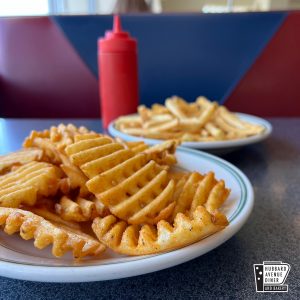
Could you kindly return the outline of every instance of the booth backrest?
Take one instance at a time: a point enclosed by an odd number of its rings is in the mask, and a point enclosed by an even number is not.
[[[149,105],[155,102],[163,102],[167,96],[178,95],[192,102],[198,95],[204,95],[211,99],[224,103],[231,109],[263,116],[300,116],[300,80],[297,72],[300,68],[300,12],[273,12],[267,13],[222,14],[146,15],[130,15],[122,16],[123,27],[138,39],[139,59],[140,102]],[[83,118],[98,117],[100,112],[99,105],[97,63],[97,39],[112,26],[112,16],[59,16],[55,17],[0,18],[0,117],[79,117]]]

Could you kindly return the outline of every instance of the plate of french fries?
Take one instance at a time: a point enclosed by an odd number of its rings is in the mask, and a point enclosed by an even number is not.
[[[121,116],[109,125],[109,132],[112,136],[121,138],[127,141],[135,141],[142,140],[148,143],[153,144],[172,139],[180,141],[183,146],[191,148],[200,149],[216,153],[222,153],[229,152],[239,147],[259,142],[267,138],[272,133],[272,127],[269,122],[261,118],[251,115],[239,113],[232,113],[225,107],[202,96],[198,97],[195,102],[189,103],[177,96],[174,96],[166,99],[164,105],[154,103],[150,109],[141,104],[138,108],[138,113],[133,115]]]
[[[107,280],[133,276],[156,271],[180,264],[206,253],[223,243],[235,234],[245,223],[251,212],[254,199],[252,186],[246,176],[238,169],[231,164],[210,154],[177,146],[179,141],[169,140],[151,147],[142,141],[128,142],[70,124],[61,124],[39,132],[34,130],[28,135],[19,151],[0,156],[0,276],[36,281],[57,282],[78,282]]]

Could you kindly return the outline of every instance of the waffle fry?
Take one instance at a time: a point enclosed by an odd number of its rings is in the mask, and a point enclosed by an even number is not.
[[[175,154],[176,148],[180,143],[179,141],[171,140],[148,148],[144,150],[144,154],[145,152],[149,157],[151,159],[157,162],[158,164],[163,165],[173,165],[177,163],[176,157]]]
[[[23,149],[16,152],[13,152],[6,155],[0,156],[0,175],[9,171],[14,166],[19,166],[34,161],[39,161],[41,160],[43,155],[43,151],[37,148],[26,148],[28,149]]]
[[[174,97],[167,101],[167,107],[160,105],[154,105],[149,109],[143,106],[139,107],[140,116],[121,118],[119,125],[130,130],[134,126],[150,135],[164,134],[175,139],[167,141],[159,145],[150,146],[142,142],[127,142],[90,131],[84,127],[78,128],[71,124],[54,126],[41,132],[33,131],[24,143],[24,150],[0,158],[0,224],[9,235],[19,231],[23,239],[35,239],[34,246],[41,249],[53,243],[52,254],[58,257],[71,250],[75,259],[90,255],[98,255],[104,251],[106,246],[119,253],[131,255],[141,255],[161,252],[179,248],[200,240],[226,227],[228,222],[225,216],[220,213],[219,209],[227,198],[230,190],[226,188],[223,180],[217,180],[213,172],[204,175],[174,168],[176,161],[175,150],[182,139],[219,139],[238,136],[243,129],[243,134],[253,133],[258,127],[241,121],[229,112],[204,98],[199,98],[195,103],[189,104],[182,99]],[[92,233],[92,228],[100,242],[84,232]]]
[[[169,170],[168,174],[169,178],[174,180],[175,182],[176,183],[181,180],[186,180],[187,178],[190,174],[190,173],[184,170],[175,168],[173,168]]]
[[[141,226],[135,225],[130,225],[124,221],[117,220],[116,216],[110,215],[104,218],[96,218],[93,223],[92,227],[99,240],[105,245],[118,253],[129,255],[143,255],[156,253],[179,248],[191,244],[211,235],[223,229],[228,225],[228,221],[224,215],[217,211],[212,214],[207,211],[203,206],[198,206],[191,218],[181,213],[177,213],[173,226],[169,223],[163,220],[159,221],[156,226],[150,225],[145,225]]]
[[[130,157],[134,155],[130,150],[126,149],[122,144],[113,142],[111,138],[105,137],[98,138],[94,138],[81,140],[71,145],[66,148],[66,152],[69,157],[71,161],[74,165],[79,167],[88,178],[91,178],[108,169],[120,163]]]
[[[125,220],[132,224],[147,223],[156,223],[160,218],[160,212],[170,205],[175,185],[173,180],[168,180],[167,172],[164,168],[153,161],[150,161],[144,153],[135,155],[135,156],[93,178],[87,182],[87,187],[104,205],[108,206],[111,212],[120,218]]]
[[[109,214],[109,212],[103,205],[97,206],[95,201],[87,200],[78,196],[74,202],[70,197],[63,196],[60,200],[55,206],[55,210],[58,215],[64,220],[69,221],[80,222],[84,222],[92,220],[100,215],[102,217]]]
[[[43,150],[46,156],[45,160],[60,166],[67,178],[62,179],[60,186],[63,193],[67,194],[70,190],[78,188],[80,189],[80,196],[85,197],[89,195],[89,193],[85,185],[87,178],[80,169],[73,165],[65,154],[65,150],[66,146],[74,143],[75,139],[82,135],[96,136],[100,136],[100,135],[90,131],[84,127],[80,127],[78,128],[71,124],[65,125],[60,123],[57,127],[53,126],[49,129],[42,132],[32,131],[29,137],[24,140],[23,147],[29,147],[34,146]]]
[[[102,137],[90,138],[78,141],[66,147],[65,151],[69,158],[72,164],[80,168],[88,178],[92,178],[131,158],[138,153],[142,153],[146,154],[148,160],[154,160],[160,164],[165,165],[170,165],[176,163],[176,159],[174,154],[178,142],[174,141],[168,141],[158,146],[150,147],[143,143],[124,142],[118,139],[117,142],[110,138],[103,135]]]
[[[148,138],[164,140],[169,139],[177,139],[186,142],[207,142],[245,138],[251,136],[260,134],[265,130],[263,126],[249,123],[242,120],[222,106],[210,101],[204,97],[198,97],[194,103],[189,103],[177,96],[174,96],[165,100],[165,106],[155,104],[150,109],[143,106],[138,107],[138,116],[128,116],[119,118],[115,122],[115,127],[126,134]]]
[[[12,171],[0,177],[0,206],[9,207],[17,207],[21,204],[25,204],[30,206],[34,205],[39,196],[50,196],[55,194],[58,188],[59,176],[56,168],[48,163],[38,162],[31,162]]]
[[[53,126],[49,130],[45,130],[41,132],[33,131],[31,132],[30,136],[26,138],[22,146],[26,148],[31,147],[36,147],[43,150],[45,154],[46,158],[50,162],[58,165],[65,162],[67,159],[65,155],[64,149],[69,145],[73,143],[78,136],[87,134],[95,136],[95,135],[100,136],[100,135],[88,130],[84,127],[77,128],[72,124],[65,125],[60,123],[57,127]]]
[[[48,221],[63,225],[73,229],[80,230],[80,226],[78,223],[64,220],[62,217],[56,214],[44,206],[27,207],[22,206],[22,209],[28,211],[29,211],[47,220]]]
[[[175,189],[174,198],[173,198],[176,203],[175,208],[173,212],[172,221],[178,213],[184,213],[190,215],[192,215],[196,208],[200,205],[204,206],[208,212],[212,213],[216,210],[219,209],[226,200],[229,195],[230,191],[229,189],[225,187],[225,184],[223,180],[217,181],[212,171],[205,175],[202,175],[194,171],[193,173],[186,175],[178,181]]]
[[[150,147],[150,146],[145,143],[142,141],[126,142],[121,139],[121,138],[118,137],[114,140],[119,143],[123,145],[125,148],[129,149],[135,153],[138,153],[143,152]]]
[[[129,149],[135,153],[138,153],[143,152],[149,148],[150,147],[146,144],[142,142],[143,143],[137,142],[136,141],[134,145],[133,142],[132,142],[129,146],[127,142],[126,145]]]
[[[82,126],[78,128],[72,124],[65,125],[60,123],[57,127],[53,126],[49,130],[45,130],[41,132],[33,131],[31,132],[30,136],[26,138],[23,144],[25,148],[29,147],[40,146],[39,139],[45,139],[49,141],[53,145],[54,145],[57,150],[62,150],[68,145],[73,143],[76,135],[80,135],[84,134],[93,133],[95,132],[90,131],[85,127]]]
[[[88,196],[89,192],[86,186],[86,183],[88,179],[82,172],[79,168],[70,163],[69,159],[65,158],[67,159],[64,159],[64,164],[61,164],[60,167],[64,172],[68,178],[64,178],[63,187],[65,187],[61,190],[66,194],[67,194],[73,189],[79,188],[79,195],[83,197]]]
[[[170,165],[175,163],[176,159],[174,154],[177,144],[174,140],[152,147],[146,147],[142,144],[127,144],[123,142],[117,143],[105,137],[89,139],[80,141],[68,146],[65,150],[72,163],[79,167],[90,179],[86,184],[90,192],[94,194],[100,202],[109,208],[111,212],[120,218],[134,224],[141,222],[148,223],[156,223],[161,219],[171,214],[175,206],[170,200],[173,193],[175,184],[173,180],[169,180],[164,165]],[[139,151],[133,151],[132,147],[138,147]],[[140,153],[141,146],[146,149]],[[113,200],[118,198],[118,203]]]
[[[98,256],[105,250],[105,246],[90,236],[78,230],[72,229],[60,224],[52,223],[37,215],[31,212],[19,209],[9,208],[2,208],[0,210],[0,225],[4,227],[4,232],[10,235],[19,232],[21,237],[25,240],[34,239],[34,246],[39,249],[43,249],[52,243],[52,254],[57,257],[62,257],[67,251],[72,251],[74,258],[82,258],[89,255]]]
[[[163,165],[171,165],[176,164],[177,161],[175,155],[176,148],[180,143],[181,142],[175,140],[169,141],[167,141],[159,145],[156,145],[151,147],[142,141],[130,142],[125,142],[121,139],[120,138],[116,138],[117,142],[122,144],[126,148],[127,148],[134,152],[135,154],[144,152],[148,154],[152,160],[156,161],[158,164]]]

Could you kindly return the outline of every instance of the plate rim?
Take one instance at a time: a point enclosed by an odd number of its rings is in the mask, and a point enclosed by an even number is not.
[[[263,133],[252,136],[246,138],[231,140],[220,141],[206,142],[183,142],[181,145],[185,147],[205,150],[207,149],[214,150],[226,148],[238,147],[248,145],[259,142],[269,137],[273,131],[273,127],[271,123],[265,119],[254,115],[237,112],[234,112],[242,119],[247,120],[251,120],[255,123],[263,126],[267,129]],[[115,119],[108,125],[108,132],[114,137],[119,137],[127,141],[143,141],[149,144],[155,144],[163,142],[165,140],[153,139],[145,138],[131,135],[124,133],[114,127]],[[135,116],[138,114],[130,114],[129,116]]]
[[[34,281],[45,282],[83,282],[100,281],[125,278],[149,273],[169,268],[191,260],[208,252],[218,247],[238,232],[248,219],[252,211],[254,203],[254,193],[252,185],[246,175],[239,169],[229,162],[212,154],[183,147],[178,147],[178,152],[184,152],[210,160],[218,164],[221,168],[225,166],[226,170],[231,172],[235,179],[239,178],[245,186],[246,191],[245,200],[243,203],[243,207],[239,209],[240,203],[231,217],[232,219],[229,226],[213,235],[205,238],[206,243],[202,246],[201,251],[197,251],[197,247],[202,240],[182,248],[163,253],[146,256],[142,259],[137,260],[86,266],[82,265],[68,266],[43,266],[0,260],[0,275],[11,278]],[[164,262],[162,268],[159,262],[161,260]],[[103,276],[106,272],[110,272],[109,276]],[[176,260],[172,257],[176,251]],[[141,260],[145,264],[140,265]],[[130,270],[127,268],[130,264]],[[52,273],[52,275],[46,273]]]

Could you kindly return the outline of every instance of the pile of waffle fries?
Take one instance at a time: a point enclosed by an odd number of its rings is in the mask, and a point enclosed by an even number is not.
[[[115,127],[126,134],[148,138],[165,140],[170,139],[177,139],[183,142],[206,142],[226,140],[231,140],[244,138],[262,133],[266,129],[262,126],[241,120],[236,114],[230,112],[226,108],[208,100],[204,97],[198,97],[194,103],[189,103],[176,96],[174,96],[165,100],[165,106],[159,104],[155,104],[149,109],[142,105],[138,107],[138,115],[134,116],[126,116],[118,118],[115,122]]]
[[[33,239],[35,248],[42,249],[50,245],[54,256],[59,257],[70,251],[76,259],[88,256],[100,256],[108,248],[118,253],[129,255],[141,255],[162,252],[186,246],[225,228],[228,224],[227,218],[219,210],[230,193],[223,180],[217,180],[213,172],[202,174],[195,172],[178,171],[175,167],[176,163],[175,153],[177,141],[170,141],[151,147],[142,142],[126,142],[93,132],[84,127],[78,128],[71,124],[67,125],[60,125],[41,132],[34,131],[25,139],[22,150],[0,157],[0,224],[5,233],[10,234],[18,233],[25,240]]]

